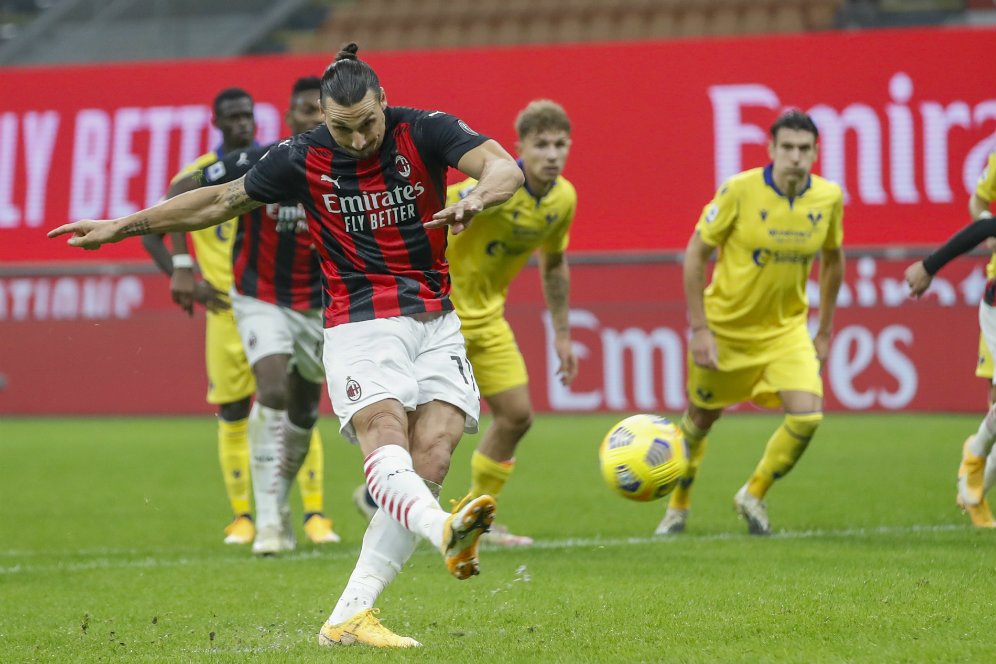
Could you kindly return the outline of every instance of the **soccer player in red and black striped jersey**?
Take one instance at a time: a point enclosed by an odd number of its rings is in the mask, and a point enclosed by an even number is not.
[[[273,555],[294,549],[295,543],[288,498],[290,487],[305,460],[317,418],[324,372],[323,364],[322,275],[302,207],[295,203],[285,206],[274,203],[245,212],[237,222],[232,252],[233,291],[232,306],[245,354],[256,380],[257,392],[248,423],[256,513],[256,532],[252,551],[258,555]],[[243,177],[272,146],[237,150],[176,185],[179,190],[227,183]],[[285,119],[295,136],[323,124],[319,78],[311,76],[299,79],[293,86],[290,106]],[[339,542],[330,519],[319,513],[305,513],[306,534],[316,543]]]
[[[374,70],[356,57],[356,44],[349,44],[338,55],[322,77],[323,126],[277,145],[245,177],[225,185],[197,189],[142,211],[112,221],[80,221],[52,230],[50,237],[71,233],[70,245],[90,249],[135,235],[206,227],[265,204],[296,200],[305,207],[309,228],[320,255],[327,288],[324,361],[328,388],[344,434],[361,445],[368,488],[380,507],[368,527],[354,572],[318,638],[323,645],[361,643],[383,647],[418,646],[416,640],[394,634],[376,620],[373,604],[413,551],[417,534],[440,548],[450,572],[461,580],[478,572],[477,543],[494,518],[495,499],[484,494],[451,515],[440,507],[430,487],[440,485],[463,430],[477,430],[479,398],[449,294],[445,226],[461,233],[476,212],[508,200],[523,183],[522,170],[502,147],[449,114],[390,106]],[[472,192],[450,206],[444,206],[446,168],[452,166],[479,182]]]

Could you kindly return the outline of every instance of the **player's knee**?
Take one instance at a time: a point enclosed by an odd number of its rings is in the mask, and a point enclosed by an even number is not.
[[[248,397],[239,401],[219,405],[218,410],[218,416],[223,420],[229,422],[236,422],[248,418],[251,407],[251,401]]]
[[[520,438],[524,436],[532,426],[533,420],[533,411],[529,408],[521,408],[494,414],[495,419],[499,426],[516,435]]]
[[[316,423],[318,418],[319,408],[317,402],[312,403],[289,403],[287,409],[288,419],[296,426],[303,429],[311,429]]]
[[[823,419],[823,412],[814,412],[803,414],[786,414],[784,424],[787,431],[794,437],[808,443],[815,433]]]
[[[287,409],[287,387],[285,381],[273,380],[274,381],[258,382],[256,397],[258,402],[267,407],[278,410],[283,410]]]
[[[354,418],[354,425],[358,433],[365,432],[379,442],[402,441],[407,439],[406,427],[407,422],[402,420],[398,413],[391,410],[380,410],[363,419]]]

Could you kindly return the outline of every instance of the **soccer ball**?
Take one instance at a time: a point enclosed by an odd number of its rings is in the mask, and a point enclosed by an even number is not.
[[[637,501],[651,501],[668,495],[676,486],[688,467],[688,453],[686,444],[679,428],[666,418],[647,414],[640,414],[626,418],[613,427],[604,438],[599,449],[599,458],[602,476],[611,489],[623,497]]]

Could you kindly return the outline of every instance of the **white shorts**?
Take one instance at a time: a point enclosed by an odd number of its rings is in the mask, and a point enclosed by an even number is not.
[[[260,300],[256,298],[232,292],[231,299],[233,311],[247,360],[251,366],[266,356],[281,354],[291,356],[290,365],[305,379],[313,383],[322,383],[325,375],[322,362],[323,344],[323,318],[321,310],[297,311]]]
[[[984,302],[980,302],[979,309],[979,322],[982,335],[991,357],[996,358],[996,307],[990,306]],[[993,376],[993,384],[996,384],[996,375]]]
[[[476,434],[480,412],[480,394],[466,355],[464,339],[460,331],[460,321],[455,312],[449,312],[424,322],[408,315],[343,324],[325,330],[325,361],[327,384],[333,408],[340,421],[340,431],[351,442],[358,443],[351,421],[354,414],[364,407],[386,399],[397,399],[407,411],[412,411],[419,405],[437,400],[455,405],[465,413],[465,432]]]

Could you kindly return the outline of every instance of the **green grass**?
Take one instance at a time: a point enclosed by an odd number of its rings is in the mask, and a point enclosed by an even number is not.
[[[305,545],[282,559],[254,560],[246,548],[225,547],[219,540],[228,515],[217,463],[212,419],[0,420],[0,661],[301,662],[361,660],[447,662],[993,662],[995,649],[990,629],[996,606],[996,532],[975,531],[952,505],[960,442],[977,425],[978,417],[829,415],[804,460],[768,495],[775,537],[749,538],[731,508],[731,496],[745,480],[778,420],[770,416],[730,415],[718,424],[697,487],[687,534],[664,542],[650,537],[665,505],[628,503],[603,486],[596,467],[596,444],[617,416],[540,417],[521,450],[518,469],[500,503],[499,520],[538,539],[534,549],[484,551],[482,576],[460,583],[448,576],[436,553],[423,546],[379,602],[384,624],[425,644],[419,652],[319,649],[315,636],[351,572],[364,526],[348,497],[360,480],[360,452],[341,441],[331,420],[325,420],[327,504],[345,543],[321,548]],[[459,448],[443,498],[457,497],[465,489],[474,437],[467,437]]]

